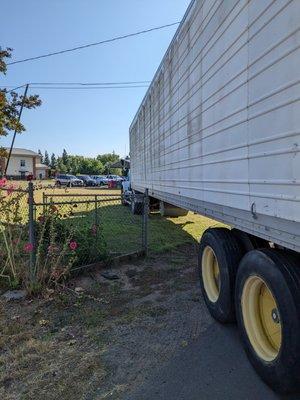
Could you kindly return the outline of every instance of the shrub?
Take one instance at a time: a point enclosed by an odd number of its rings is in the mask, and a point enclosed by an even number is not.
[[[93,217],[87,211],[85,220],[88,223],[81,223],[82,221],[75,216],[72,207],[65,213],[60,213],[58,207],[53,203],[46,207],[43,214],[39,216],[34,224],[35,240],[35,246],[29,242],[28,207],[28,192],[9,186],[0,180],[0,272],[0,276],[10,287],[15,288],[22,286],[28,289],[31,293],[39,291],[46,286],[55,284],[67,277],[73,269],[102,260],[107,259],[107,248],[100,226],[95,225]]]

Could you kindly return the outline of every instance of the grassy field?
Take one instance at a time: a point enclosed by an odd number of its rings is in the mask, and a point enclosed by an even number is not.
[[[120,190],[109,190],[106,188],[56,188],[53,181],[43,181],[39,183],[35,183],[36,187],[34,195],[36,205],[36,218],[44,212],[44,208],[38,204],[43,202],[43,193],[47,195],[48,203],[52,200],[59,203],[68,201],[77,202],[76,206],[67,204],[56,205],[61,215],[68,215],[67,219],[67,223],[75,225],[79,228],[90,226],[94,223],[97,217],[102,230],[103,238],[107,243],[112,253],[125,253],[140,250],[142,243],[142,217],[137,215],[132,215],[129,207],[125,207],[121,205],[120,196]],[[149,218],[149,250],[155,252],[159,252],[174,248],[181,244],[194,242],[199,240],[204,230],[210,226],[218,226],[220,224],[207,218],[189,212],[187,216],[175,218],[161,218],[159,214],[152,213]],[[26,220],[28,205],[24,200],[20,207],[20,211]],[[29,185],[26,181],[13,182],[18,186],[24,189]],[[95,212],[94,196],[99,195],[97,206],[97,216]],[[91,204],[80,204],[80,201],[91,200]],[[115,197],[110,197],[105,195],[115,195]],[[71,211],[72,217],[68,216]]]
[[[129,207],[125,207],[121,205],[120,196],[120,190],[110,190],[103,188],[50,188],[44,191],[50,196],[54,195],[54,201],[90,199],[92,197],[76,197],[75,194],[88,195],[101,195],[99,209],[99,219],[102,227],[103,235],[113,252],[120,253],[124,253],[138,250],[141,245],[142,216],[132,214]],[[220,226],[220,223],[193,213],[189,212],[187,216],[174,218],[163,218],[157,213],[151,213],[149,217],[149,250],[153,252],[158,252],[165,251],[186,243],[191,243],[199,240],[204,230],[211,226]],[[87,218],[87,223],[91,223],[95,217],[94,212],[94,203],[88,207],[85,205],[81,207],[79,203],[74,214],[78,216],[83,215]],[[36,201],[41,201],[42,191],[36,191]],[[105,198],[105,195],[117,195],[109,201],[110,197]],[[83,223],[83,219],[79,219],[80,223]],[[101,198],[106,201],[101,202]],[[58,197],[61,193],[62,197]]]

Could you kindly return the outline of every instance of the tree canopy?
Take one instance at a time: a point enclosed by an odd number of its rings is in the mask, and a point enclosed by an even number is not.
[[[48,166],[50,166],[50,162],[49,155],[47,151],[45,151],[44,160],[44,164]]]
[[[19,111],[23,102],[23,107],[29,109],[33,109],[41,105],[41,101],[38,95],[23,96],[14,91],[9,91],[6,89],[0,89],[0,140],[2,136],[6,136],[12,131],[16,131],[18,134],[26,130],[24,125],[18,119]],[[7,70],[6,60],[11,57],[12,48],[7,48],[0,51],[0,74],[6,74]],[[0,144],[0,155],[6,156],[6,151]]]
[[[107,153],[102,155],[98,155],[96,158],[80,156],[81,155],[69,155],[65,149],[63,149],[62,155],[56,157],[54,153],[52,153],[50,161],[50,166],[52,170],[61,173],[69,173],[74,175],[81,174],[90,175],[111,174],[121,174],[121,169],[114,169],[110,167],[111,163],[116,161],[120,158],[117,154],[113,153]],[[44,162],[46,163],[48,153],[46,150],[45,153]]]

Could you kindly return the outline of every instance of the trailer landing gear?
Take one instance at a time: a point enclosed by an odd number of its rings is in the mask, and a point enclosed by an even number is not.
[[[160,201],[159,204],[159,209],[161,216],[166,217],[173,217],[186,216],[188,213],[188,211],[184,209],[170,204],[163,201]]]
[[[300,261],[299,256],[291,252],[272,249],[266,244],[267,248],[256,250],[255,245],[260,241],[240,239],[236,232],[223,228],[215,228],[206,230],[201,240],[199,255],[199,268],[201,288],[208,308],[212,316],[220,322],[232,322],[236,317],[244,347],[250,361],[263,380],[276,391],[286,393],[300,391]],[[244,245],[250,243],[249,249]]]

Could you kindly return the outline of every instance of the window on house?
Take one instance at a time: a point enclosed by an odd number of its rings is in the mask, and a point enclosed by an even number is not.
[[[25,160],[20,160],[20,165],[21,167],[25,167]]]

